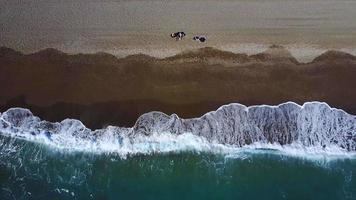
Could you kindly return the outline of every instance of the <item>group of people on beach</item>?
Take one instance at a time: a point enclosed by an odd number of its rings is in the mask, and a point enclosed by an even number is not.
[[[182,40],[186,35],[186,33],[184,32],[174,32],[176,33],[172,33],[171,36],[173,38],[175,38],[178,42],[178,40]],[[195,41],[202,42],[202,43],[206,41],[207,40],[206,36],[201,36],[202,35],[198,36],[194,36],[193,39]]]

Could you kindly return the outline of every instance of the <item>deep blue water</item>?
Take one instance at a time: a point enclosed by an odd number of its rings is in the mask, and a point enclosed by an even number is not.
[[[331,159],[327,157],[312,158],[298,157],[293,157],[273,151],[265,150],[258,150],[234,156],[219,154],[190,152],[144,155],[132,155],[124,159],[115,154],[97,154],[78,152],[70,152],[55,150],[43,145],[21,140],[16,140],[1,136],[0,157],[0,200],[15,199],[113,199],[252,199],[334,199],[356,199],[356,158],[347,158]]]

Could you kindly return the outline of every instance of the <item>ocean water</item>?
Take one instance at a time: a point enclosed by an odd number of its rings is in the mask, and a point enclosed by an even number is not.
[[[45,145],[8,137],[0,136],[0,173],[1,199],[135,199],[324,199],[356,199],[356,157],[341,156],[337,157],[319,156],[315,157],[301,156],[291,156],[277,150],[259,149],[252,149],[233,154],[205,153],[193,151],[133,155],[123,158],[114,153],[95,154],[82,152],[68,152],[55,150]]]
[[[226,105],[199,118],[182,119],[175,115],[170,116],[157,112],[146,113],[139,118],[133,128],[110,127],[93,131],[85,127],[79,120],[69,119],[54,123],[42,120],[32,114],[29,110],[21,108],[12,108],[0,114],[0,199],[165,199],[333,199],[356,199],[356,116],[350,115],[339,109],[330,108],[326,103],[310,102],[300,106],[291,101],[277,106],[253,106],[247,107],[240,104]]]

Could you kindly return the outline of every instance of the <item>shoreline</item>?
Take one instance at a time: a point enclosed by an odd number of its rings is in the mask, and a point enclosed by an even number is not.
[[[309,147],[311,151],[316,150],[320,152],[328,151],[338,153],[355,152],[354,135],[356,116],[347,113],[340,109],[330,107],[326,102],[307,102],[302,105],[291,102],[286,102],[278,105],[261,105],[247,106],[237,103],[227,104],[196,118],[182,118],[175,114],[168,115],[158,111],[150,111],[139,116],[132,127],[107,126],[100,129],[91,129],[86,127],[81,120],[67,118],[61,121],[55,122],[45,121],[34,115],[29,109],[19,108],[11,108],[0,114],[0,132],[6,136],[45,143],[61,149],[92,151],[100,150],[126,153],[139,153],[142,149],[140,145],[143,142],[153,145],[157,143],[168,144],[182,150],[190,149],[199,151],[200,147],[210,151],[209,145],[214,149],[228,152],[234,149],[243,147],[268,148],[268,146],[279,145],[279,150],[283,150],[283,147],[292,147],[303,150]],[[156,147],[147,145],[148,152],[169,152],[171,148],[159,145]],[[187,140],[196,143],[199,147],[195,149],[196,145],[190,146]],[[176,146],[176,144],[183,144],[183,146]]]
[[[122,59],[131,56],[140,55],[144,55],[156,58],[157,59],[164,59],[181,54],[199,51],[200,49],[209,48],[214,49],[218,51],[227,52],[235,54],[244,54],[251,56],[262,53],[274,46],[283,48],[289,52],[298,62],[307,64],[311,62],[316,58],[329,51],[336,51],[349,54],[356,56],[356,46],[322,46],[313,44],[301,43],[299,44],[295,43],[288,44],[266,43],[238,43],[215,45],[217,44],[212,45],[209,43],[197,43],[189,40],[188,45],[186,41],[173,41],[173,43],[177,43],[176,48],[172,47],[156,46],[155,45],[149,46],[142,46],[142,48],[132,47],[126,47],[124,46],[111,49],[105,48],[92,48],[88,49],[84,48],[73,49],[59,46],[51,46],[42,48],[38,48],[30,50],[22,50],[19,48],[14,48],[7,46],[1,46],[0,54],[9,51],[16,52],[23,55],[30,55],[49,50],[53,50],[64,54],[73,56],[77,55],[96,54],[110,54],[118,59]],[[186,43],[181,44],[182,42],[186,42]]]
[[[157,43],[149,41],[148,45],[141,42],[137,44],[123,44],[120,42],[101,41],[102,44],[90,44],[87,42],[72,42],[68,44],[62,44],[50,43],[41,47],[27,49],[22,47],[14,48],[10,47],[13,46],[15,47],[19,45],[1,46],[12,49],[27,55],[36,53],[48,49],[55,49],[68,55],[105,53],[113,55],[119,59],[138,54],[144,54],[159,59],[163,59],[177,55],[185,52],[194,51],[204,48],[213,48],[221,51],[225,51],[237,54],[243,54],[252,55],[262,53],[270,48],[270,46],[277,44],[288,50],[295,59],[302,63],[308,63],[317,57],[328,51],[333,50],[350,54],[356,56],[356,45],[347,44],[343,45],[324,45],[308,43],[282,43],[264,42],[260,43],[252,42],[227,42],[221,43],[211,42],[208,37],[208,42],[204,43],[198,43],[190,39],[192,38],[187,38],[179,42],[166,38],[166,40]]]

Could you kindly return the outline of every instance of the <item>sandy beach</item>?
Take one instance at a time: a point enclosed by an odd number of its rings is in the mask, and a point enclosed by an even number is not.
[[[47,48],[55,48],[70,53],[92,53],[103,51],[121,57],[133,54],[142,53],[161,58],[174,55],[185,50],[199,48],[208,46],[237,53],[255,54],[263,51],[273,44],[283,45],[300,61],[310,61],[315,57],[328,50],[333,49],[356,54],[356,2],[347,0],[314,0],[310,1],[302,0],[270,0],[266,1],[258,0],[239,0],[235,1],[227,0],[211,1],[193,0],[168,0],[130,1],[121,0],[113,1],[109,0],[105,1],[30,1],[22,2],[2,0],[0,11],[0,26],[1,30],[0,45],[12,48],[28,53]],[[183,41],[177,42],[169,37],[170,33],[177,31],[185,31],[188,35]],[[206,35],[208,39],[207,43],[197,43],[192,40],[193,35]]]

